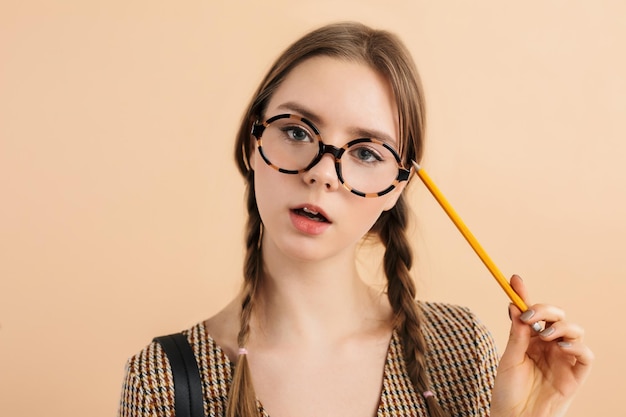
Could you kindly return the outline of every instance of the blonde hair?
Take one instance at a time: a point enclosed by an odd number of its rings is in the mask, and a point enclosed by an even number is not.
[[[245,347],[249,332],[249,323],[259,285],[263,277],[262,250],[261,244],[262,224],[256,201],[254,186],[254,174],[249,165],[252,143],[250,133],[253,122],[263,119],[268,102],[282,81],[292,69],[305,60],[317,56],[325,56],[360,62],[373,68],[387,78],[392,87],[398,110],[400,142],[399,149],[404,166],[410,166],[411,159],[419,162],[422,156],[425,119],[423,94],[419,75],[409,52],[396,35],[386,31],[373,29],[358,23],[347,22],[327,25],[307,34],[288,47],[277,59],[261,83],[244,114],[238,133],[235,148],[235,158],[239,169],[247,184],[246,192],[248,217],[246,232],[246,249],[240,330],[238,336],[239,347]],[[371,235],[378,236],[385,247],[383,263],[387,282],[388,297],[394,313],[394,326],[401,339],[408,374],[417,393],[430,392],[430,383],[426,361],[426,344],[420,328],[422,316],[415,300],[416,292],[415,285],[409,273],[412,263],[412,252],[405,233],[408,220],[406,199],[401,195],[393,209],[383,212],[370,231]],[[256,400],[246,355],[240,355],[236,366],[230,391],[227,412],[227,417],[253,417],[258,415]],[[447,415],[433,396],[426,396],[425,400],[431,417],[443,417]]]

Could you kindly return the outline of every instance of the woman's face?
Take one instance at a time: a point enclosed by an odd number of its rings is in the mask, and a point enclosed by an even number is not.
[[[368,232],[382,212],[393,207],[405,183],[385,195],[375,198],[364,198],[353,194],[342,186],[335,169],[333,155],[325,154],[319,163],[306,172],[294,175],[281,173],[266,164],[255,146],[250,163],[254,171],[257,203],[264,226],[263,248],[267,256],[275,250],[283,255],[302,260],[319,260],[343,254],[352,257],[356,244]],[[287,75],[270,100],[265,114],[266,118],[285,113],[303,116],[312,121],[319,130],[323,143],[340,147],[353,139],[365,137],[385,138],[395,150],[399,148],[397,109],[391,87],[384,77],[366,65],[330,57],[315,57],[302,62]]]

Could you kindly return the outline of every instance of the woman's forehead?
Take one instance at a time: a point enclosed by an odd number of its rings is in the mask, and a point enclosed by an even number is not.
[[[338,126],[348,126],[381,131],[390,137],[398,138],[398,111],[394,95],[389,81],[377,71],[366,64],[349,60],[323,56],[308,59],[295,66],[280,84],[269,101],[265,116],[269,117],[281,113],[296,113],[311,119],[321,129],[327,125]]]

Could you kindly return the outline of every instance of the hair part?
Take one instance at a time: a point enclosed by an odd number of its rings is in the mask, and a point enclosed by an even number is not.
[[[287,48],[278,58],[258,87],[242,118],[235,146],[235,159],[247,186],[246,194],[248,217],[246,232],[246,248],[240,329],[238,337],[239,347],[245,347],[257,290],[263,278],[263,268],[260,242],[262,230],[262,223],[256,202],[254,187],[254,173],[249,163],[254,143],[250,134],[253,123],[264,118],[269,100],[291,70],[310,57],[323,56],[363,63],[383,75],[390,84],[397,104],[399,133],[399,151],[404,167],[410,167],[413,160],[419,162],[422,156],[425,125],[425,112],[423,92],[417,70],[409,52],[397,36],[384,30],[376,30],[359,23],[344,22],[327,25],[307,34]],[[412,252],[405,234],[408,216],[405,197],[401,194],[395,206],[382,214],[370,231],[372,235],[378,236],[385,247],[384,269],[388,284],[388,297],[394,313],[394,325],[401,338],[408,373],[415,390],[419,393],[431,390],[426,363],[426,344],[420,327],[422,319],[420,311],[415,299],[416,294],[415,285],[409,272],[412,265]],[[240,354],[229,394],[227,417],[256,417],[258,413],[254,391],[246,356]],[[448,416],[434,397],[429,396],[426,401],[431,417],[443,417]]]

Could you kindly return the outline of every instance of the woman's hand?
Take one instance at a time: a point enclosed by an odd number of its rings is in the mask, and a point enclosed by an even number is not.
[[[563,416],[577,391],[583,383],[590,371],[594,353],[583,343],[583,329],[577,325],[566,321],[564,311],[551,305],[535,304],[524,313],[512,304],[509,308],[512,324],[508,343],[497,370],[491,408],[491,417],[523,417]],[[511,283],[513,288],[526,302],[527,292],[522,280],[517,276],[512,276]],[[545,329],[539,333],[532,330],[530,325],[537,322],[545,322]]]

